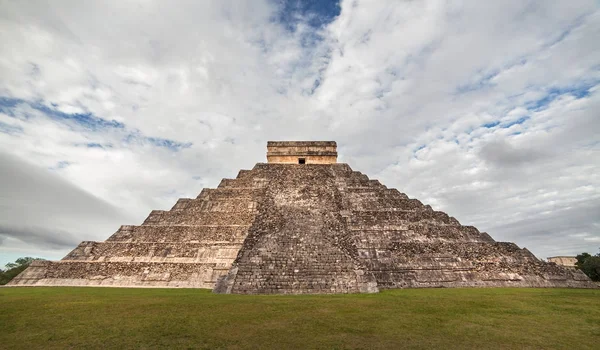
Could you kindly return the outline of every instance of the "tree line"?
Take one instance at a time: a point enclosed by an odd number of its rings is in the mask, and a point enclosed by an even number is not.
[[[577,261],[576,263],[576,267],[586,274],[593,281],[600,281],[600,253],[592,255],[586,252],[576,256]]]
[[[6,264],[4,269],[0,269],[0,285],[4,285],[11,281],[15,277],[20,273],[26,269],[34,260],[44,260],[44,259],[29,257],[22,257],[15,260],[15,262]]]

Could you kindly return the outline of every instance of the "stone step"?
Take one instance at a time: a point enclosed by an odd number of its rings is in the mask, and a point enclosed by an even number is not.
[[[226,198],[228,199],[216,200],[194,199],[183,201],[180,200],[170,211],[193,212],[195,213],[200,212],[228,212],[234,215],[239,212],[250,211],[252,212],[256,210],[256,202],[249,198],[240,199],[236,198]]]
[[[268,184],[268,180],[266,178],[262,178],[255,176],[247,176],[247,177],[239,179],[238,178],[234,179],[222,179],[218,187],[219,189],[234,188],[253,188],[257,189],[264,188]]]
[[[252,223],[255,217],[255,210],[248,210],[241,212],[234,213],[228,212],[178,211],[172,212],[166,211],[154,210],[151,213],[142,225],[162,225],[166,226],[177,225],[248,225]]]
[[[375,247],[367,245],[357,245],[360,259],[381,260],[382,258],[391,259],[395,262],[411,262],[420,265],[419,259],[444,258],[450,258],[480,263],[489,262],[504,264],[524,264],[529,262],[534,263],[540,262],[527,250],[519,248],[516,244],[512,243],[502,242],[486,243],[482,242],[411,242],[389,242],[388,244],[380,243],[380,245]]]
[[[377,245],[381,242],[400,242],[405,241],[428,242],[493,242],[489,236],[474,231],[469,227],[464,226],[434,225],[428,225],[408,224],[398,229],[383,228],[372,230],[352,226],[350,231],[355,242],[365,244]]]
[[[226,262],[230,264],[237,255],[242,243],[233,244],[226,242],[191,243],[187,242],[143,243],[138,242],[134,243],[124,242],[91,242],[87,241],[82,243],[67,255],[63,260],[84,260],[88,261],[92,260],[111,261],[158,261],[181,262],[211,262],[222,263]]]
[[[66,285],[71,286],[114,286],[143,287],[164,287],[211,288],[218,278],[226,274],[228,269],[218,267],[213,263],[206,264],[198,263],[146,262],[112,262],[90,261],[43,261],[43,262],[31,265],[11,282],[11,285],[52,286]]]
[[[241,242],[245,239],[250,225],[206,225],[202,226],[180,225],[163,226],[159,225],[144,225],[140,226],[124,225],[119,228],[106,242],[159,242],[174,242],[178,241],[183,242],[229,242],[236,243]]]
[[[251,198],[249,199],[255,198],[261,195],[264,191],[264,189],[248,188],[219,188],[215,189],[203,189],[201,193],[198,195],[197,199],[215,200],[236,199]]]
[[[452,220],[445,212],[433,211],[429,206],[425,206],[421,209],[405,210],[404,209],[394,210],[368,210],[352,211],[352,215],[348,216],[347,222],[353,225],[367,225],[380,226],[390,224],[397,224],[424,221],[435,223],[451,225],[456,225],[458,221]]]

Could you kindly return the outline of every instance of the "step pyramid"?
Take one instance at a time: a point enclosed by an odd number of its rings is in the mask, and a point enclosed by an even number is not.
[[[474,227],[462,225],[454,218],[396,190],[391,189],[342,163],[337,163],[336,142],[268,142],[267,163],[259,163],[251,170],[241,170],[235,179],[223,179],[217,189],[203,189],[196,199],[182,198],[168,211],[154,210],[140,226],[123,226],[104,242],[84,241],[60,261],[36,261],[12,281],[10,285],[63,286],[167,287],[210,288],[219,293],[267,294],[272,293],[343,293],[374,292],[389,288],[454,287],[570,287],[595,288],[594,284],[581,271],[538,260],[531,252],[512,243],[498,242]]]

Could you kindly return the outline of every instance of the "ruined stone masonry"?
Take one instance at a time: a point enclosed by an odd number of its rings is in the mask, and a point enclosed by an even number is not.
[[[529,251],[513,243],[497,242],[474,227],[461,225],[456,219],[394,189],[389,188],[344,164],[337,163],[336,142],[268,142],[267,163],[259,163],[251,170],[241,170],[235,179],[223,179],[216,189],[204,189],[196,199],[182,198],[168,211],[154,210],[140,226],[123,226],[104,242],[83,242],[60,261],[36,261],[12,281],[10,285],[41,286],[95,286],[212,288],[219,293],[263,294],[340,293],[374,292],[389,288],[450,287],[570,287],[595,288],[594,284],[580,271],[539,260]]]
[[[557,256],[553,257],[548,257],[547,260],[548,262],[552,262],[562,266],[574,268],[576,267],[577,259],[575,256]]]

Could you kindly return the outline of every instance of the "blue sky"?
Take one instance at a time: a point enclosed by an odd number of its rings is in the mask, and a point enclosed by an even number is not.
[[[25,255],[58,259],[83,240],[104,240],[123,224],[140,224],[151,209],[169,209],[179,197],[194,197],[205,187],[211,187],[264,160],[267,140],[337,140],[341,160],[372,177],[503,241],[512,241],[542,257],[599,251],[600,240],[600,119],[597,112],[600,108],[600,13],[597,1],[414,2],[233,0],[179,4],[156,1],[63,2],[59,3],[14,2],[3,5],[0,24],[0,186],[0,264]]]
[[[275,1],[278,8],[276,12],[276,20],[282,23],[287,30],[295,31],[298,25],[307,25],[318,30],[327,25],[339,15],[341,10],[339,1],[332,1],[306,0],[304,1],[292,0]]]

